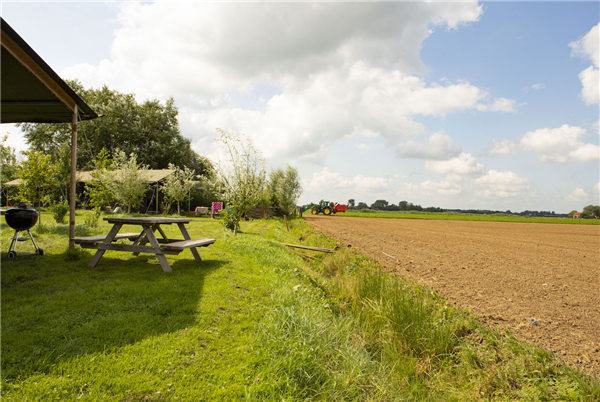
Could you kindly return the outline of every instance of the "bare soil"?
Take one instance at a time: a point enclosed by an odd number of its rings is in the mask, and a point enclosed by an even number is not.
[[[472,309],[488,324],[497,328],[507,329],[518,338],[555,352],[556,356],[590,374],[600,375],[600,226],[584,225],[396,219],[343,217],[344,216],[307,216],[307,223],[327,235],[355,248],[379,262],[387,271],[411,278],[438,291],[451,303]]]

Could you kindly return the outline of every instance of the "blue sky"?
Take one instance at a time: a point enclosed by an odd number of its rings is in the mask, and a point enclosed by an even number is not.
[[[345,203],[350,198],[370,204],[377,199],[449,208],[479,208],[520,211],[530,209],[566,212],[600,202],[600,169],[598,84],[599,2],[504,2],[308,3],[92,2],[1,2],[2,16],[63,78],[78,78],[86,87],[106,86],[135,94],[138,100],[174,97],[179,108],[182,134],[191,139],[196,152],[217,159],[221,156],[215,140],[217,127],[248,135],[263,153],[270,169],[288,164],[297,167],[303,180],[303,203],[324,198]],[[26,148],[18,129],[3,124],[9,145]]]

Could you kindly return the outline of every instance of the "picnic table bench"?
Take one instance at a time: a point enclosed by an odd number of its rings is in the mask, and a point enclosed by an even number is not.
[[[84,248],[94,249],[98,250],[90,262],[88,266],[95,267],[103,255],[105,251],[120,251],[131,252],[136,256],[142,253],[148,253],[155,254],[165,272],[172,271],[164,255],[177,255],[186,249],[190,249],[197,262],[202,260],[196,248],[201,247],[206,247],[214,243],[216,239],[200,238],[192,239],[185,226],[192,219],[143,217],[139,218],[126,218],[110,217],[103,220],[113,223],[113,227],[108,235],[73,238],[73,242]],[[162,229],[160,225],[177,223],[184,239],[169,239]],[[142,233],[118,233],[122,226],[127,225],[142,225]],[[133,244],[114,243],[119,240],[132,240]],[[161,238],[157,238],[155,234],[156,230],[161,234]]]

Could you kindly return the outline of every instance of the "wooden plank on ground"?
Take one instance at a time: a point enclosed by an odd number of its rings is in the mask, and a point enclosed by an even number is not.
[[[292,244],[282,243],[280,244],[290,247],[309,250],[315,251],[328,253],[332,253],[334,250],[322,248],[312,247],[296,245]]]

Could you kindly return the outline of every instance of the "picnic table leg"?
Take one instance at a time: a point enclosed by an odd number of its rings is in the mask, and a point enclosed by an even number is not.
[[[145,233],[144,228],[138,237],[133,243],[133,245],[138,245],[144,246],[148,241],[147,237]],[[133,252],[132,254],[135,256],[139,256],[140,252]]]
[[[183,236],[185,240],[190,240],[191,238],[186,228],[184,223],[178,223],[178,225]],[[202,261],[202,260],[195,246],[190,249],[196,261]]]
[[[111,230],[103,242],[103,244],[111,244],[111,243],[123,225],[118,223],[116,223]],[[103,255],[105,251],[106,250],[97,250],[96,254],[94,256],[88,265],[88,267],[92,267],[91,268],[95,267]]]
[[[164,272],[173,272],[166,258],[161,249],[157,239],[154,233],[154,227],[148,226],[143,226],[145,234],[146,234],[146,238],[150,243],[156,252],[156,256]]]

